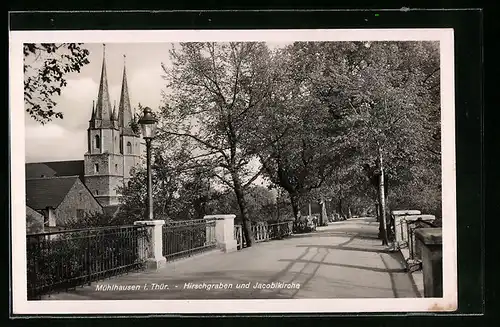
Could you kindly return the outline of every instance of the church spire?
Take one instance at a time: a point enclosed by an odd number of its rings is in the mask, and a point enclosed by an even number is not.
[[[88,121],[93,122],[95,119],[95,100],[93,100],[92,109],[91,115],[91,119]]]
[[[111,120],[113,121],[117,120],[116,117],[116,101],[115,99],[113,109],[111,115]]]
[[[124,64],[122,84],[119,107],[118,117],[119,125],[122,129],[124,135],[134,135],[134,134],[130,126],[132,119],[132,110],[130,105],[130,101],[128,89],[126,70],[126,55],[124,55]]]
[[[105,46],[103,43],[103,59],[101,76],[99,89],[98,94],[97,104],[95,110],[95,118],[103,121],[103,125],[110,120],[111,112],[111,108],[108,89],[108,85],[106,69],[105,50]]]

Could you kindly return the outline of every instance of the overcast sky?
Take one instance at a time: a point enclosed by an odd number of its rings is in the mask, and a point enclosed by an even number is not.
[[[84,44],[90,52],[89,59],[90,63],[84,66],[79,73],[74,73],[66,75],[67,85],[63,90],[60,97],[56,97],[57,106],[54,110],[63,112],[64,119],[56,119],[43,126],[35,121],[25,113],[26,162],[32,162],[82,159],[87,148],[86,141],[86,131],[92,108],[92,101],[97,99],[102,61],[102,44]],[[161,99],[160,92],[164,85],[162,77],[161,62],[168,64],[168,51],[172,45],[167,43],[149,43],[140,45],[128,44],[106,44],[106,60],[109,91],[112,107],[115,100],[118,107],[121,88],[124,59],[122,55],[126,54],[126,60],[128,83],[131,105],[134,109],[140,103],[145,106],[156,108],[160,105]]]

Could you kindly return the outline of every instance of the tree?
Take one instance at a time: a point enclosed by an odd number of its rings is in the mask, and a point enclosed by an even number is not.
[[[264,148],[276,141],[271,139],[268,143],[249,146],[252,131],[250,127],[259,123],[260,111],[268,100],[270,87],[275,73],[270,67],[271,54],[265,43],[245,42],[247,43],[182,43],[170,51],[171,66],[162,65],[167,83],[167,88],[164,93],[165,105],[161,113],[163,125],[160,129],[163,138],[187,138],[196,145],[194,161],[210,167],[212,174],[223,185],[234,191],[237,200],[243,223],[243,230],[249,246],[253,245],[250,231],[250,223],[245,195],[247,189],[260,174],[261,170],[255,171],[255,163],[252,159]]]
[[[201,219],[205,215],[207,203],[210,199],[211,189],[210,183],[211,177],[206,167],[195,164],[191,161],[192,157],[190,144],[184,139],[177,139],[170,142],[154,140],[152,151],[154,160],[151,167],[152,173],[152,191],[154,211],[155,216],[168,220],[180,220]],[[121,200],[121,206],[118,216],[130,221],[144,219],[146,212],[146,203],[147,173],[145,168],[136,168],[132,173],[132,177],[127,185],[121,187],[119,191],[122,195]]]
[[[347,135],[346,128],[336,113],[331,110],[332,103],[323,101],[318,93],[322,90],[319,84],[326,61],[325,44],[296,42],[279,53],[281,59],[276,63],[281,73],[280,78],[274,86],[272,96],[272,100],[266,112],[267,116],[266,123],[259,125],[260,132],[259,139],[271,138],[277,135],[285,135],[261,154],[261,161],[268,177],[272,182],[286,190],[289,194],[295,219],[299,218],[299,208],[313,190],[320,188],[326,183],[333,183],[332,175],[346,161],[342,158],[348,156],[352,157],[356,154]],[[333,93],[339,93],[334,88]]]
[[[23,46],[24,58],[24,95],[25,109],[31,117],[42,124],[49,122],[54,118],[62,119],[64,114],[55,110],[56,102],[54,98],[61,95],[62,90],[67,84],[65,77],[68,73],[75,72],[80,72],[81,67],[89,63],[88,57],[89,51],[82,46],[81,43],[64,43],[60,44],[48,43],[35,44],[26,42]]]
[[[423,162],[429,160],[429,151],[435,151],[435,138],[438,122],[435,115],[439,110],[439,105],[436,101],[436,85],[428,86],[429,79],[435,81],[433,76],[438,69],[438,54],[436,42],[375,42],[369,43],[353,42],[344,48],[341,64],[345,66],[347,75],[340,93],[334,96],[337,106],[350,123],[350,129],[356,136],[356,146],[364,155],[365,162],[376,162],[379,187],[378,192],[382,218],[380,225],[382,235],[385,235],[385,200],[383,178],[388,178],[395,184],[407,182],[413,174],[411,169],[422,166]],[[321,83],[325,87],[337,86],[337,81],[329,78],[328,74],[324,74]],[[326,71],[338,71],[338,67],[327,66]],[[383,243],[387,243],[387,237],[384,236]],[[324,97],[324,101],[329,101],[328,97]]]
[[[427,172],[429,176],[437,176],[431,172],[439,171],[439,75],[439,55],[437,43],[433,42],[321,42],[309,43],[297,42],[288,49],[290,59],[283,69],[294,73],[284,79],[289,82],[280,95],[281,106],[274,113],[283,112],[282,107],[292,107],[292,112],[285,111],[288,119],[301,128],[297,128],[273,148],[274,166],[267,170],[271,179],[286,188],[287,184],[306,185],[308,179],[314,181],[321,177],[320,170],[311,165],[307,170],[300,162],[301,156],[293,156],[309,151],[315,155],[319,163],[324,162],[347,176],[359,176],[363,165],[369,163],[378,183],[377,191],[379,206],[383,208],[388,197],[383,193],[394,194],[387,190],[385,181],[390,180],[392,185],[399,190]],[[341,203],[344,191],[357,188],[349,179],[339,178],[336,183]],[[302,147],[296,140],[301,140],[304,135],[315,142]],[[383,209],[380,221],[381,235],[386,235]],[[315,128],[303,129],[303,121],[311,122]],[[300,114],[302,105],[309,116],[305,121]],[[273,128],[281,127],[277,121],[272,122]],[[300,187],[308,193],[312,190]],[[387,243],[387,237],[383,237],[383,243]],[[272,134],[272,127],[267,133]],[[438,179],[433,184],[440,184]]]

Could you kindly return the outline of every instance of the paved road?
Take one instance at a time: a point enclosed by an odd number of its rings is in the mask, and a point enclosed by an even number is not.
[[[404,263],[400,254],[388,252],[376,238],[377,232],[377,223],[371,218],[358,218],[333,223],[310,234],[295,235],[285,240],[276,240],[258,244],[240,251],[225,254],[217,251],[170,263],[166,267],[156,271],[147,271],[132,273],[102,281],[64,293],[55,294],[45,299],[64,300],[152,299],[247,299],[270,298],[281,299],[298,298],[381,298],[420,297],[411,275],[404,271]],[[102,290],[106,288],[129,288],[132,290]],[[260,283],[264,288],[253,288]],[[189,287],[198,284],[198,290]],[[275,288],[265,288],[274,284]]]

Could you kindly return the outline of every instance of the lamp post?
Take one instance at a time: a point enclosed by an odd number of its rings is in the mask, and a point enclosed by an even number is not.
[[[147,213],[147,217],[149,220],[153,220],[153,208],[152,185],[151,160],[151,142],[155,134],[157,120],[152,116],[152,111],[149,107],[145,107],[143,111],[143,115],[139,121],[141,128],[143,137],[146,141],[147,159],[147,176],[148,180],[147,191],[148,202]]]

